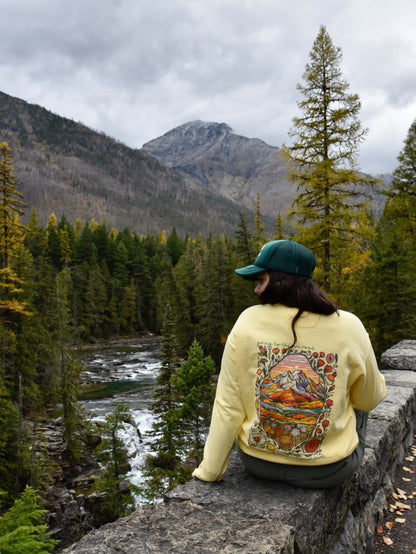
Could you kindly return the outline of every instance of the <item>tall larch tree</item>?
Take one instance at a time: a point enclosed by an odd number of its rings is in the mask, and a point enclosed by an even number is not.
[[[283,149],[283,154],[287,161],[288,178],[298,186],[298,193],[294,200],[290,217],[300,229],[296,238],[317,253],[319,263],[316,276],[321,285],[329,292],[338,293],[340,268],[337,262],[342,256],[344,264],[348,263],[345,258],[352,236],[361,235],[364,249],[368,228],[366,203],[363,197],[369,186],[375,184],[373,179],[364,176],[356,169],[356,159],[359,145],[365,138],[367,131],[362,125],[358,117],[361,105],[358,95],[349,93],[349,84],[342,77],[340,66],[342,56],[340,47],[335,47],[325,27],[321,26],[310,53],[310,60],[303,75],[303,84],[299,84],[297,88],[303,98],[298,103],[301,114],[293,119],[293,126],[289,134],[293,140],[292,145]]]

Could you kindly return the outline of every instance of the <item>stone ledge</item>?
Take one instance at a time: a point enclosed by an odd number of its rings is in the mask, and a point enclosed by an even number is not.
[[[221,483],[205,483],[193,480],[173,490],[168,496],[165,503],[141,507],[128,517],[94,530],[64,552],[94,554],[99,552],[105,554],[121,553],[130,554],[152,553],[187,554],[229,553],[286,554],[369,554],[373,553],[374,529],[382,520],[387,509],[387,499],[392,491],[392,482],[396,469],[403,459],[405,450],[412,443],[416,420],[416,371],[395,370],[383,371],[388,385],[388,397],[370,414],[365,457],[358,471],[340,487],[327,490],[305,490],[280,483],[259,480],[246,473],[234,452],[226,476]],[[410,341],[415,344],[412,356],[416,353],[416,341]]]
[[[385,369],[404,370],[416,371],[416,340],[404,340],[394,345],[383,353],[381,357],[381,367]]]

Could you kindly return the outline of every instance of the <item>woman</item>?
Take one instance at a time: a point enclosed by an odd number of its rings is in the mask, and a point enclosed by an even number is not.
[[[246,470],[261,478],[277,480],[304,487],[319,488],[336,486],[350,476],[358,467],[364,454],[367,413],[376,407],[386,396],[385,380],[379,370],[368,335],[359,319],[352,314],[338,309],[311,280],[316,261],[311,251],[294,241],[279,240],[266,243],[252,265],[236,270],[237,274],[248,280],[256,280],[255,291],[259,296],[261,304],[250,307],[241,314],[228,337],[224,350],[209,434],[205,445],[203,462],[193,471],[193,476],[204,481],[220,481],[225,474],[234,440]]]

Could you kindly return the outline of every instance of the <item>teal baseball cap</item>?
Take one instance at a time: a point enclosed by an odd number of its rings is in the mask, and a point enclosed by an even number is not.
[[[244,278],[250,280],[255,280],[259,274],[269,270],[276,270],[292,274],[305,276],[311,278],[316,264],[316,259],[313,253],[309,249],[302,245],[293,241],[287,240],[277,240],[268,242],[263,246],[253,264],[242,268],[236,269],[235,273]]]

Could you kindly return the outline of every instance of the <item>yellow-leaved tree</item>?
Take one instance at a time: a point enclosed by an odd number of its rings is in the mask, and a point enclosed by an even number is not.
[[[338,300],[342,297],[346,282],[357,263],[363,263],[372,228],[366,196],[375,184],[375,180],[357,171],[356,158],[359,144],[364,140],[367,131],[361,125],[358,115],[361,105],[358,95],[348,92],[349,85],[342,77],[340,66],[341,50],[335,47],[325,27],[321,27],[310,53],[310,60],[303,75],[304,82],[297,87],[303,98],[297,103],[302,114],[293,119],[293,127],[290,132],[293,143],[282,150],[287,162],[288,178],[298,186],[298,193],[294,200],[290,216],[296,230],[296,239],[310,248],[319,259],[315,276],[320,285]],[[346,266],[350,271],[344,272]]]

